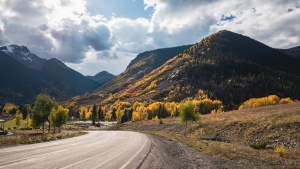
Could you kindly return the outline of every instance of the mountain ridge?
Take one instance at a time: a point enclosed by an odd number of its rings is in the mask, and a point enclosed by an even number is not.
[[[100,86],[99,83],[87,78],[78,72],[68,67],[63,63],[57,59],[53,58],[48,60],[40,58],[28,50],[27,47],[14,45],[10,45],[9,47],[0,47],[0,97],[0,104],[11,102],[16,104],[33,103],[36,96],[41,93],[47,94],[59,100],[64,100],[76,95],[84,94],[87,92],[91,92]],[[34,65],[38,63],[38,67]]]
[[[95,92],[100,93],[106,93],[104,94],[114,93],[125,88],[129,85],[135,82],[153,70],[160,66],[168,60],[178,54],[189,48],[192,45],[183,45],[185,46],[181,46],[166,48],[157,49],[148,51],[138,54],[136,58],[132,60],[125,70],[119,75],[110,81],[99,88],[95,90]]]
[[[300,81],[300,71],[298,67],[300,61],[249,37],[225,30],[210,35],[167,61],[156,69],[152,70],[134,83],[130,83],[125,86],[118,88],[119,90],[99,91],[105,89],[105,86],[98,89],[89,97],[95,101],[100,102],[111,103],[117,100],[124,100],[132,102],[138,101],[147,102],[150,100],[163,101],[174,101],[178,102],[184,99],[196,97],[200,90],[205,93],[211,98],[221,100],[224,104],[226,110],[236,109],[238,105],[244,101],[254,97],[261,97],[272,94],[275,94],[281,97],[290,97],[294,99],[300,99],[300,91],[299,87]],[[90,104],[91,101],[88,96],[77,102],[80,104]],[[105,96],[101,98],[96,98],[99,93]],[[109,99],[106,98],[109,93]]]
[[[284,53],[295,58],[300,59],[300,46],[297,46],[292,48],[286,49],[278,49],[279,51]]]
[[[45,62],[46,62],[46,59],[43,59],[34,54],[30,52],[28,48],[24,46],[20,46],[13,44],[11,45],[9,45],[0,47],[0,51],[1,51],[12,57],[27,67],[31,69],[33,69],[40,70]]]
[[[86,76],[86,77],[95,81],[103,85],[104,84],[108,82],[114,78],[116,77],[116,76],[106,71],[102,71],[93,76],[88,76],[90,75]]]

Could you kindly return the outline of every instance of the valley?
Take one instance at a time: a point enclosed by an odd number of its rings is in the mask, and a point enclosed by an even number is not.
[[[75,133],[84,130],[109,130],[104,132],[107,137],[115,133],[111,130],[132,131],[148,134],[141,137],[149,137],[148,142],[147,156],[140,159],[139,168],[149,168],[154,161],[153,168],[211,168],[297,168],[299,163],[299,124],[300,74],[298,52],[298,48],[284,49],[274,49],[249,37],[229,31],[223,30],[208,36],[196,44],[151,50],[136,56],[122,73],[116,76],[104,71],[98,73],[94,76],[84,76],[78,72],[68,67],[58,59],[43,59],[30,52],[26,47],[14,45],[0,48],[0,64],[1,74],[0,89],[1,119],[9,119],[13,125],[13,136],[17,135],[19,130],[26,130],[22,134],[35,128],[37,132],[43,129],[43,133],[37,133],[44,136],[44,129],[48,128],[48,134],[63,130],[69,131],[65,125],[68,120],[70,124],[84,123],[83,127],[74,128]],[[78,161],[67,165],[62,160],[61,167],[83,167]],[[102,122],[112,122],[117,124],[110,127],[101,128]],[[19,162],[12,162],[4,165],[18,168]],[[94,155],[86,158],[82,156],[82,161],[95,160]],[[184,118],[183,113],[194,113],[189,117]],[[117,147],[122,141],[117,141],[112,147]],[[26,144],[34,142],[27,137],[30,141],[16,144]],[[9,129],[4,127],[0,132],[4,133]],[[28,167],[35,165],[29,159]],[[132,159],[122,161],[129,164]],[[133,138],[126,138],[130,144]],[[114,164],[108,163],[105,167],[121,163]],[[170,159],[162,163],[161,159]],[[134,148],[142,151],[139,146]],[[123,155],[116,155],[116,159],[122,156]],[[181,159],[176,162],[175,157]],[[109,158],[110,162],[115,159]]]

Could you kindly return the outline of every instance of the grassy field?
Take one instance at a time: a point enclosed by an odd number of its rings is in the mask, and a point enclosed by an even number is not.
[[[188,127],[188,133],[184,137],[184,126],[180,124],[178,118],[169,118],[163,120],[164,124],[160,124],[156,121],[130,122],[120,125],[118,129],[125,130],[133,130],[162,136],[170,140],[185,143],[201,152],[212,156],[216,161],[220,160],[239,165],[243,168],[299,168],[300,160],[300,102],[289,104],[259,108],[228,112],[212,115],[203,115],[198,123],[191,123]]]
[[[14,129],[13,128],[17,126],[15,125],[13,120],[9,120],[5,122],[5,124],[4,129],[7,130],[8,130],[8,128]],[[20,128],[25,127],[25,120],[22,120],[22,122],[20,126],[18,127]]]
[[[8,128],[9,128],[13,129],[14,125],[14,121],[13,120],[9,120],[7,121],[6,121],[4,126],[4,130],[8,130]]]
[[[48,127],[47,123],[45,126],[45,132],[43,135],[41,129],[26,130],[14,129],[15,125],[13,120],[10,120],[6,122],[4,128],[10,132],[10,135],[2,136],[0,136],[0,148],[5,147],[11,146],[19,144],[29,144],[43,142],[73,137],[85,134],[88,132],[83,132],[81,129],[71,130],[68,128],[63,128],[61,132],[61,133],[56,132],[55,134],[51,129],[49,133],[47,129]],[[23,121],[21,126],[18,127],[20,128],[25,127],[24,121]],[[8,128],[12,128],[9,131]]]

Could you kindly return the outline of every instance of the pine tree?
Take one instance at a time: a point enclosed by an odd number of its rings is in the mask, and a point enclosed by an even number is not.
[[[95,126],[95,122],[97,114],[97,108],[95,104],[94,105],[92,111],[92,125]]]

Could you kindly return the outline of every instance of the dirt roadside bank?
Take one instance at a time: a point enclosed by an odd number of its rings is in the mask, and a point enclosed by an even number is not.
[[[200,169],[225,168],[245,168],[242,166],[235,166],[232,164],[226,164],[225,161],[217,161],[213,160],[208,156],[201,153],[189,147],[182,143],[170,140],[167,140],[159,136],[152,135],[148,135],[151,141],[151,149],[148,155],[142,164],[141,163],[140,169],[197,169],[202,168]]]

